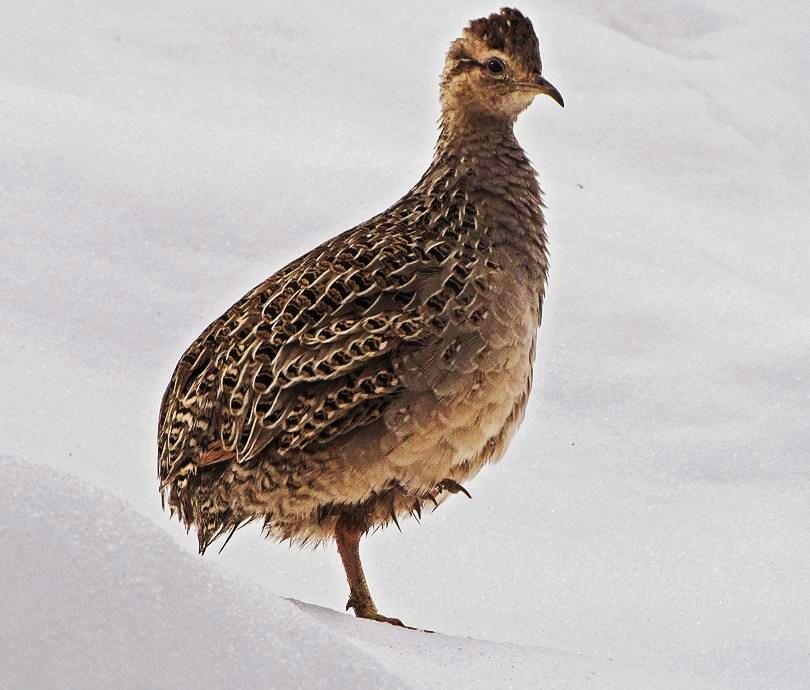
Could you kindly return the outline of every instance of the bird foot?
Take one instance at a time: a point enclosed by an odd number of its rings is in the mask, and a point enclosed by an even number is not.
[[[387,623],[399,627],[415,630],[416,629],[405,625],[400,619],[391,617],[384,616],[377,611],[376,607],[356,601],[353,597],[350,597],[346,605],[346,610],[353,609],[356,617],[368,620]]]
[[[399,619],[382,615],[378,613],[362,616],[356,616],[358,617],[379,622],[387,623],[399,627],[412,630],[416,630],[417,629],[406,625]]]
[[[447,490],[450,493],[455,494],[460,492],[466,495],[468,498],[472,498],[470,493],[460,484],[454,480],[447,478],[436,484],[437,494]]]

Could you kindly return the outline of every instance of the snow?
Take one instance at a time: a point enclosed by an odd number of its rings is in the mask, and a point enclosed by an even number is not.
[[[262,687],[285,688],[388,688],[419,687],[429,680],[431,687],[491,687],[494,678],[505,687],[529,687],[541,676],[545,687],[622,688],[639,676],[611,662],[571,653],[449,637],[359,621],[330,610],[270,595],[260,587],[234,582],[206,564],[180,551],[168,536],[125,503],[67,475],[32,464],[0,462],[6,480],[0,492],[5,508],[0,540],[5,553],[14,553],[14,565],[4,576],[3,626],[0,630],[0,648],[6,652],[0,671],[0,688],[183,688]]]
[[[257,3],[7,0],[0,31],[0,454],[6,456],[2,504],[1,687],[105,687],[123,677],[130,687],[242,687],[345,687],[469,686],[802,688],[810,674],[810,469],[810,342],[808,214],[810,88],[809,5],[790,0],[773,9],[759,3],[671,0],[521,4],[539,32],[546,75],[565,95],[566,109],[539,100],[518,122],[517,135],[539,168],[547,202],[552,265],[533,394],[525,422],[504,461],[468,485],[474,499],[453,499],[421,523],[372,535],[363,546],[369,580],[382,612],[443,634],[393,630],[338,614],[347,595],[339,562],[332,550],[298,551],[262,542],[257,529],[240,530],[220,556],[194,557],[195,541],[160,511],[154,468],[157,404],[179,354],[205,325],[262,278],[319,242],[383,209],[418,178],[430,158],[438,109],[435,86],[446,46],[468,19],[497,9],[487,3],[359,3],[298,7]]]

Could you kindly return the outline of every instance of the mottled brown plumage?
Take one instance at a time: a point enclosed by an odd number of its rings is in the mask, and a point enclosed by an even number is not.
[[[303,542],[336,538],[351,589],[350,605],[358,616],[398,622],[378,615],[363,577],[358,548],[362,533],[437,505],[488,462],[500,458],[523,415],[529,393],[547,269],[545,232],[540,191],[533,168],[512,133],[514,121],[539,92],[563,102],[557,91],[542,78],[538,43],[530,21],[514,9],[506,10],[474,21],[450,47],[441,81],[442,127],[433,162],[415,187],[386,211],[330,240],[268,278],[212,323],[182,356],[164,396],[160,413],[158,467],[162,494],[185,525],[196,527],[201,553],[214,540],[253,520],[261,520],[269,536]]]

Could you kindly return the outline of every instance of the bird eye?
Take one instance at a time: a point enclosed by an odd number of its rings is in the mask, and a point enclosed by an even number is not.
[[[504,73],[506,68],[502,60],[495,58],[490,58],[485,64],[488,71],[492,74],[496,75],[500,75]]]

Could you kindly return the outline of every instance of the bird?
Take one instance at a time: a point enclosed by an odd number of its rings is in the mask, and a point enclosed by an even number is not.
[[[486,465],[501,458],[523,417],[529,394],[549,268],[543,198],[535,170],[513,133],[516,118],[541,94],[564,105],[561,94],[543,75],[538,40],[531,21],[517,9],[505,9],[471,21],[450,45],[440,79],[441,120],[432,163],[410,191],[378,215],[336,236],[269,276],[209,325],[180,357],[161,402],[158,430],[158,471],[162,503],[189,529],[195,527],[201,555],[218,538],[227,542],[239,527],[259,521],[267,538],[302,545],[335,542],[350,590],[346,608],[360,618],[401,625],[402,620],[380,614],[371,595],[360,558],[360,539],[371,531],[438,507],[452,494],[470,494],[462,485]]]

